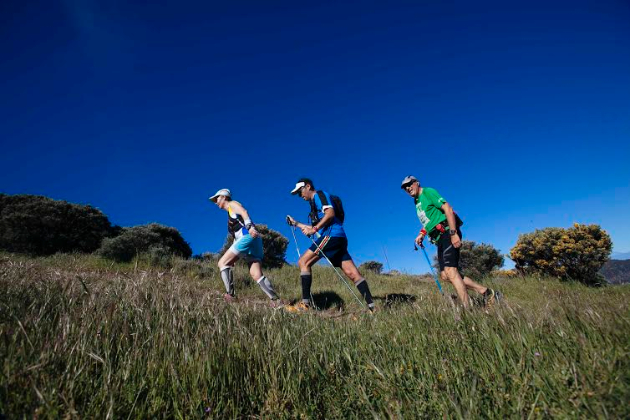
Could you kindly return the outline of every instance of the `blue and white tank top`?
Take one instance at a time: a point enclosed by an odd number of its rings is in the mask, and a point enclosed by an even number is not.
[[[235,239],[239,239],[245,235],[249,234],[248,230],[244,226],[244,221],[243,217],[233,212],[230,206],[228,204],[228,232],[233,235]]]

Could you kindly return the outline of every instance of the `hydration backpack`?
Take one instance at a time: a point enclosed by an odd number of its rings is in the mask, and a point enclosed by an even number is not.
[[[323,206],[326,205],[332,205],[335,213],[335,217],[342,223],[344,222],[345,218],[345,214],[341,200],[338,196],[330,194],[329,195],[331,203],[329,203],[323,191],[317,191],[317,193]],[[317,209],[313,200],[310,201],[311,209],[311,213],[308,215],[313,227],[316,224],[321,220],[318,216]]]

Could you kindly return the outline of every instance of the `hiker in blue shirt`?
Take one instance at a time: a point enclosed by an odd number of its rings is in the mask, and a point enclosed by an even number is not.
[[[313,245],[301,256],[298,262],[301,273],[302,301],[295,305],[285,308],[291,312],[299,312],[308,310],[311,304],[310,299],[310,292],[312,280],[312,274],[311,267],[324,255],[334,267],[340,267],[344,273],[355,285],[365,300],[369,308],[372,312],[375,306],[366,280],[360,273],[347,250],[348,242],[343,226],[344,215],[340,199],[325,192],[316,190],[311,179],[303,178],[296,183],[295,188],[291,191],[291,195],[298,195],[310,204],[311,210],[309,215],[310,225],[297,222],[292,216],[287,216],[287,221],[292,225],[297,227],[314,241]]]

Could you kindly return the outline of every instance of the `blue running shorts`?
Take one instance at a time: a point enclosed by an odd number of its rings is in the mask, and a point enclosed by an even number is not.
[[[248,234],[236,240],[229,249],[232,252],[248,262],[262,261],[264,255],[263,250],[263,245],[261,237],[254,238]]]

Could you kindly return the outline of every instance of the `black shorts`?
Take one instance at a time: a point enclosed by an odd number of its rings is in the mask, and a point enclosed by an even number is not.
[[[451,237],[448,231],[442,234],[437,242],[437,246],[438,252],[437,252],[440,271],[443,271],[445,267],[452,267],[459,268],[460,248],[455,248],[452,244]],[[461,240],[462,236],[461,231],[457,230]]]
[[[329,259],[333,266],[340,267],[343,261],[352,260],[352,259],[347,250],[348,242],[346,237],[338,237],[322,236],[314,242],[318,245],[314,244],[308,249],[322,257],[322,252]]]

